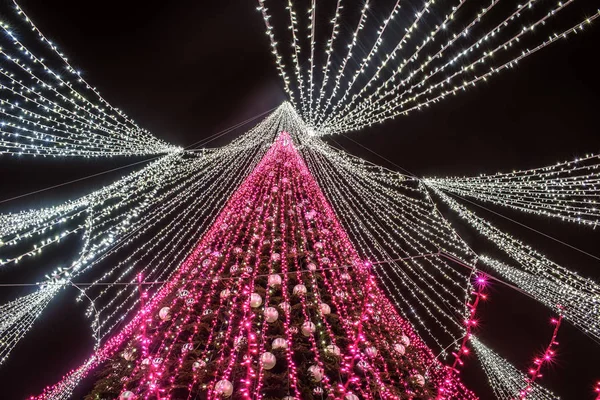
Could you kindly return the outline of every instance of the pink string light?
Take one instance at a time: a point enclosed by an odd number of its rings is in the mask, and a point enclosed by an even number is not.
[[[539,356],[534,359],[532,367],[528,371],[527,386],[520,392],[520,399],[522,400],[526,399],[531,390],[533,385],[537,379],[542,377],[541,370],[544,365],[553,361],[556,353],[556,348],[559,344],[556,340],[556,338],[564,315],[559,314],[558,318],[552,318],[550,322],[555,325],[551,339],[544,352]],[[559,306],[559,313],[562,308],[563,307]]]

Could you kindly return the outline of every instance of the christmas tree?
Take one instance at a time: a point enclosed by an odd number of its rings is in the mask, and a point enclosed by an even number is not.
[[[103,366],[88,399],[192,399],[218,398],[293,399],[333,398],[348,399],[427,399],[476,398],[458,380],[450,369],[442,367],[428,348],[399,315],[378,287],[368,262],[361,260],[298,152],[290,135],[282,131],[261,161],[230,199],[208,232],[155,301],[142,309],[143,316],[119,349]]]

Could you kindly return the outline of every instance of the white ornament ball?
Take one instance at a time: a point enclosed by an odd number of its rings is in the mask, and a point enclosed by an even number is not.
[[[378,353],[377,349],[374,347],[370,347],[366,348],[366,354],[370,357],[375,357]]]
[[[317,365],[313,365],[308,368],[308,372],[311,374],[315,381],[319,382],[322,380],[324,373],[323,369],[321,368]]]
[[[267,307],[264,312],[264,314],[266,321],[270,323],[274,322],[278,319],[279,315],[278,311],[273,307]]]
[[[282,338],[277,338],[273,340],[272,344],[272,348],[275,349],[285,349],[288,347],[286,339]]]
[[[399,343],[394,345],[394,351],[400,355],[404,355],[405,353],[405,346]]]
[[[123,352],[122,357],[127,361],[131,361],[136,358],[133,350],[127,350]]]
[[[405,346],[407,347],[410,346],[410,340],[406,335],[402,335],[402,337],[400,339],[401,343]]]
[[[315,332],[316,328],[315,324],[310,321],[306,321],[308,322],[303,323],[302,328],[302,334],[307,337],[312,335]]]
[[[306,286],[302,284],[297,284],[293,289],[293,294],[298,296],[302,296],[306,295],[307,291],[307,290]]]
[[[281,285],[282,283],[282,279],[280,275],[276,274],[271,274],[268,278],[268,286],[272,287]]]
[[[335,345],[331,344],[332,345],[328,345],[325,349],[327,353],[337,356],[340,356],[341,352],[339,347]]]
[[[160,309],[159,314],[159,318],[164,321],[170,320],[171,317],[170,312],[170,308],[168,307],[164,307]]]
[[[227,289],[225,289],[220,292],[220,297],[223,299],[228,298],[230,295],[231,294],[229,290]]]
[[[345,399],[348,400],[359,400],[359,397],[351,393],[349,393],[345,395]]]
[[[125,391],[121,393],[119,397],[119,400],[131,400],[135,399],[135,395],[133,392],[129,391]]]
[[[229,397],[232,395],[233,391],[233,386],[231,382],[227,380],[219,380],[215,385],[215,389],[214,387],[215,392],[217,395],[221,395],[225,397]]]
[[[419,386],[424,386],[425,384],[425,379],[422,375],[418,374],[417,374],[413,376],[413,378],[414,382]]]
[[[262,303],[262,297],[257,293],[252,293],[250,299],[250,304],[252,308],[255,308],[259,307]]]
[[[349,274],[347,273],[342,273],[340,277],[341,279],[345,281],[349,281],[351,278]]]
[[[269,352],[265,352],[261,355],[260,360],[262,365],[264,369],[269,370],[273,368],[276,364],[276,359],[275,355]]]
[[[206,366],[206,362],[202,360],[198,361],[197,361],[192,364],[192,370],[195,371]]]
[[[279,309],[280,307],[285,313],[289,312],[291,307],[289,303],[285,302],[281,302],[279,305]]]
[[[329,305],[325,303],[320,303],[319,308],[320,313],[323,315],[328,315],[331,313],[331,309]]]
[[[314,248],[317,250],[322,250],[324,247],[322,243],[321,242],[317,242],[314,244]]]
[[[233,274],[237,273],[239,270],[239,266],[237,265],[232,265],[230,269],[230,273]]]

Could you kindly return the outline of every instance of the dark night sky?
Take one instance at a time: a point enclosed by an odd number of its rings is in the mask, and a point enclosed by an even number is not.
[[[280,104],[285,99],[264,32],[264,24],[254,1],[127,1],[23,0],[19,2],[38,27],[62,49],[103,96],[157,136],[183,147]],[[535,167],[600,150],[600,137],[597,124],[600,107],[600,87],[598,57],[600,30],[598,22],[584,33],[560,42],[521,62],[517,69],[510,70],[473,89],[420,112],[349,136],[400,166],[422,176],[468,174]],[[55,382],[68,368],[78,365],[89,349],[87,324],[77,308],[53,309],[33,329],[44,331],[27,337],[15,351],[10,362],[0,370],[0,382],[12,382],[1,397],[11,399],[38,392],[43,385]],[[485,307],[480,337],[523,370],[533,354],[546,344],[552,329],[547,323],[551,312],[501,287],[493,287],[491,302]],[[543,383],[566,399],[592,399],[593,383],[600,378],[600,347],[567,324],[560,337],[561,344],[557,364],[543,377]],[[2,199],[131,163],[127,160],[62,161],[0,160],[3,173]],[[554,261],[600,279],[599,262],[483,211],[480,213],[529,243],[533,243]],[[599,232],[506,211],[498,211],[599,256]],[[122,175],[123,171],[0,205],[0,212],[55,203],[87,192]],[[475,360],[466,366],[463,379],[485,399],[491,398]],[[397,168],[341,136],[334,139],[352,153],[392,168]],[[472,232],[465,231],[466,238],[485,251]]]

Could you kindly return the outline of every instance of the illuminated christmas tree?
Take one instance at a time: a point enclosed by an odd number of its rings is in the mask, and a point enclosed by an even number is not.
[[[360,259],[293,143],[291,136],[283,131],[259,164],[229,200],[211,228],[158,298],[140,312],[144,317],[103,368],[89,398],[154,399],[223,398],[308,399],[312,398],[389,399],[475,398],[434,356],[381,292],[367,262]]]

